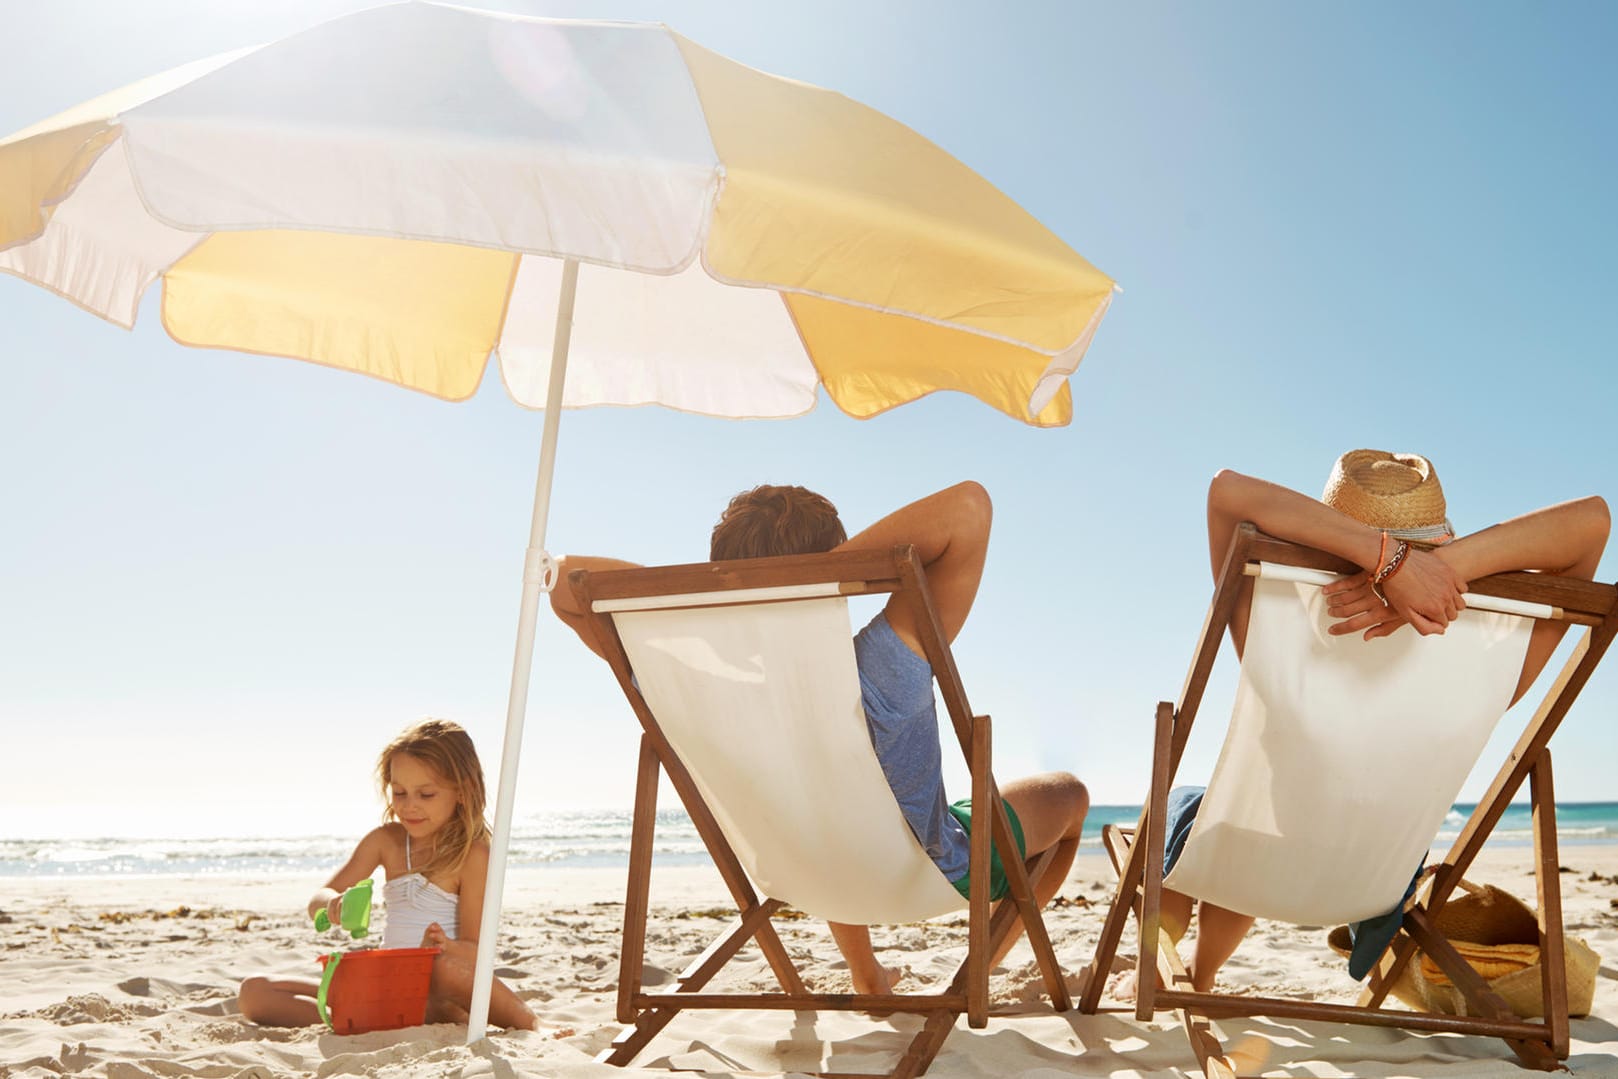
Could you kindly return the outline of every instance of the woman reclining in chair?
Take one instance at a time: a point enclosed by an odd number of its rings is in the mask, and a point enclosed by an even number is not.
[[[1588,580],[1594,577],[1611,528],[1606,501],[1593,496],[1541,509],[1456,539],[1431,462],[1418,455],[1356,449],[1338,458],[1320,501],[1280,486],[1227,470],[1219,473],[1210,486],[1207,511],[1211,564],[1217,579],[1236,525],[1246,520],[1271,536],[1330,552],[1363,567],[1363,571],[1325,587],[1333,635],[1361,633],[1366,640],[1386,636],[1407,625],[1420,634],[1440,634],[1461,614],[1468,580],[1506,571],[1531,570]],[[1229,958],[1253,922],[1252,917],[1197,900],[1198,933],[1189,969],[1195,991],[1210,992],[1220,966]],[[1566,631],[1565,622],[1540,621],[1534,626],[1512,703],[1533,683]],[[1176,788],[1170,795],[1166,824],[1170,862],[1184,843],[1201,797],[1201,788]],[[1162,898],[1163,926],[1177,942],[1192,920],[1194,898],[1165,888]],[[1251,578],[1245,579],[1229,629],[1239,657],[1244,647],[1252,594]],[[1127,978],[1117,989],[1122,997],[1132,993]]]

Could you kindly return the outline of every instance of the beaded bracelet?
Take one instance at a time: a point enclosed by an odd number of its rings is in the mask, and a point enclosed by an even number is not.
[[[1394,552],[1385,565],[1380,565],[1370,582],[1371,589],[1378,599],[1386,605],[1388,602],[1381,588],[1384,583],[1391,578],[1402,568],[1410,549],[1410,544],[1403,540],[1398,540]]]

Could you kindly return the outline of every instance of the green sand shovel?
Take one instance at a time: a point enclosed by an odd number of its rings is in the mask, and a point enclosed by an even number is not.
[[[341,928],[350,933],[353,940],[367,936],[369,931],[372,897],[372,879],[364,879],[342,893],[339,922]],[[326,910],[322,908],[314,916],[314,924],[317,931],[323,932],[331,928],[331,922]]]

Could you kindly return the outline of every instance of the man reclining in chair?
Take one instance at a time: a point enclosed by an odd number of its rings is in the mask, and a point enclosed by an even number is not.
[[[1228,470],[1218,473],[1210,486],[1207,510],[1211,565],[1218,578],[1236,525],[1246,520],[1271,536],[1323,550],[1358,564],[1364,570],[1325,587],[1334,636],[1359,632],[1368,640],[1388,635],[1407,625],[1420,634],[1441,634],[1461,613],[1468,580],[1506,571],[1529,570],[1593,580],[1609,534],[1610,516],[1605,501],[1594,496],[1541,509],[1456,539],[1431,462],[1417,455],[1358,449],[1338,458],[1320,501],[1292,490]],[[1199,930],[1189,970],[1195,991],[1210,992],[1220,966],[1230,957],[1254,919],[1201,900],[1195,904]],[[1167,852],[1165,874],[1185,842],[1201,800],[1202,787],[1180,787],[1170,792],[1166,818]],[[1540,620],[1533,629],[1512,703],[1525,694],[1559,643],[1567,623]],[[1193,917],[1193,897],[1165,889],[1162,898],[1162,925],[1177,941]],[[1238,657],[1243,653],[1252,596],[1251,578],[1245,581],[1229,628]],[[1397,918],[1381,919],[1381,932],[1367,922],[1365,952],[1379,952],[1397,929]],[[1133,995],[1131,975],[1116,987],[1120,998]]]
[[[887,550],[898,544],[911,544],[920,558],[946,640],[953,641],[962,628],[974,601],[985,562],[992,514],[988,494],[978,483],[964,482],[906,505],[849,539],[831,501],[800,486],[761,486],[734,496],[712,532],[711,561],[851,550]],[[855,651],[868,727],[880,765],[910,828],[930,858],[964,896],[968,893],[968,830],[971,825],[970,801],[945,802],[932,676],[910,608],[895,596],[855,637]],[[1054,862],[1035,888],[1035,901],[1043,908],[1063,883],[1077,849],[1088,805],[1087,789],[1072,774],[1056,772],[1015,780],[1000,788],[1014,831],[1030,856],[1055,847]],[[847,962],[856,994],[890,993],[900,972],[877,963],[867,926],[830,923],[833,936]],[[598,655],[605,654],[568,588],[551,591],[552,610]],[[561,571],[629,568],[633,563],[594,557],[568,556]],[[1008,890],[998,850],[993,856],[991,896],[998,901]],[[1000,961],[1018,937],[1014,932],[991,959],[991,967]]]

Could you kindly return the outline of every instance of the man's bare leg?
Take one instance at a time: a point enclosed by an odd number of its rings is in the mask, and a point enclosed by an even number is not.
[[[1055,857],[1033,889],[1036,906],[1043,909],[1064,884],[1077,851],[1089,805],[1088,792],[1083,783],[1070,773],[1052,772],[1011,781],[1000,788],[1001,795],[1014,809],[1023,828],[1026,849],[1031,857],[1055,847]],[[991,957],[990,968],[998,965],[1021,937],[1024,927],[1019,919],[1006,939]]]
[[[856,994],[882,995],[892,992],[903,971],[896,967],[885,967],[876,960],[868,926],[828,922],[834,941],[847,963]]]

